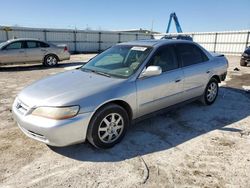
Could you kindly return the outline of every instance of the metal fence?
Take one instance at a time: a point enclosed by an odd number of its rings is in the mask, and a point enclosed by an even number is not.
[[[50,42],[56,44],[67,44],[69,51],[74,52],[99,52],[104,50],[117,43],[125,42],[135,40],[145,39],[149,39],[153,38],[153,35],[140,33],[115,32],[109,31],[100,31],[78,30],[52,29],[37,29],[33,28],[13,27],[0,27],[0,42],[2,42],[14,38],[34,38]]]
[[[13,27],[0,27],[0,42],[16,37],[19,38],[35,38],[57,44],[67,44],[71,52],[100,52],[117,43],[135,40],[156,38],[156,39],[160,38],[166,34],[155,34],[155,35],[139,33],[118,32],[106,31],[75,30],[59,29],[37,29],[33,28]],[[250,30],[244,30],[242,31],[216,32],[202,32],[182,33],[192,36],[194,41],[201,45],[209,51],[210,51],[232,55],[239,55],[243,52],[246,47],[250,45],[250,35],[249,37]]]
[[[193,40],[198,43],[202,46],[209,51],[226,54],[229,55],[238,55],[242,54],[246,47],[250,45],[250,30],[245,30],[241,31],[237,31],[219,32],[203,32],[183,33],[183,34],[192,36]],[[160,38],[165,35],[163,34],[153,36],[156,38]]]

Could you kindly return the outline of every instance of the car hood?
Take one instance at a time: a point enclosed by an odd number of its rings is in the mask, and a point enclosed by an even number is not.
[[[250,48],[248,48],[243,52],[246,53],[249,55],[250,55]]]
[[[18,95],[18,99],[30,107],[43,106],[55,106],[72,105],[76,105],[75,103],[80,100],[84,98],[95,94],[102,91],[110,88],[124,81],[124,79],[113,78],[111,77],[107,77],[90,72],[84,72],[80,70],[72,70],[74,71],[69,71],[62,73],[57,74],[38,81],[27,87]]]

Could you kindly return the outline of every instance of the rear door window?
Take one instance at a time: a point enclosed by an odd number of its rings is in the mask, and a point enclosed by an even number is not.
[[[201,63],[207,61],[208,59],[207,57],[201,49],[196,46],[192,44],[177,44],[176,46],[178,53],[179,60],[183,63],[182,64],[183,67],[188,66],[195,64]]]
[[[37,48],[38,46],[37,47],[37,42],[35,41],[27,41],[27,48]]]

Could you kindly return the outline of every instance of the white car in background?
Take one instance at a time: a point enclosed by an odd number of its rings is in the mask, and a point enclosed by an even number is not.
[[[21,38],[20,39],[16,39],[5,41],[7,42],[0,43],[0,66],[3,65],[13,64],[28,63],[38,62],[42,63],[46,66],[52,67],[57,65],[59,61],[67,60],[70,59],[70,54],[66,45],[63,45],[59,46],[35,39],[31,39]]]

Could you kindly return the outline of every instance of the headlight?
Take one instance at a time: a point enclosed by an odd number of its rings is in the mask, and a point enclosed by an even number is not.
[[[32,115],[34,115],[44,117],[46,118],[59,120],[66,119],[73,117],[77,115],[79,111],[79,106],[72,106],[68,107],[39,107],[35,109],[32,113]]]

